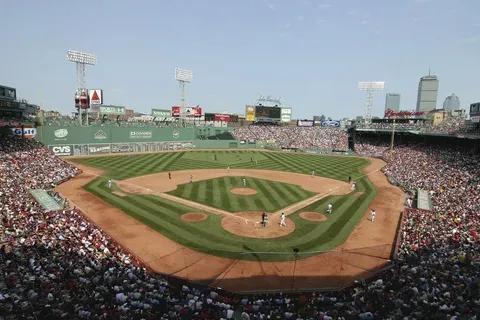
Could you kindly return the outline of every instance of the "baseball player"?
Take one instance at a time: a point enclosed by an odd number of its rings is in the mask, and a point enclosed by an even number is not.
[[[194,182],[193,181],[193,175],[190,175],[190,183]]]
[[[286,217],[284,212],[282,212],[281,215],[280,222],[280,226],[285,227],[286,227]]]
[[[168,176],[169,180],[173,179],[171,177],[171,172],[168,172]]]
[[[331,214],[333,210],[333,206],[330,202],[327,207],[327,213],[330,214]]]
[[[263,227],[266,227],[267,219],[267,215],[265,211],[262,213],[262,218],[261,223]]]
[[[372,222],[376,221],[375,220],[376,213],[375,209],[371,209],[370,216],[371,223]]]
[[[311,175],[311,177],[314,177],[315,175],[315,170],[312,170]]]
[[[351,191],[355,191],[356,187],[356,183],[354,181],[351,186]]]
[[[412,198],[408,197],[407,199],[407,203],[408,207],[412,208],[413,202]]]
[[[243,187],[247,187],[246,186],[247,183],[245,178],[242,179],[243,183]]]
[[[111,189],[112,185],[112,180],[110,179],[108,179],[108,188]]]

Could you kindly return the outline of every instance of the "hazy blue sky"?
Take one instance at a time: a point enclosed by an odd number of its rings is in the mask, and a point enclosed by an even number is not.
[[[139,111],[149,112],[152,107],[169,107],[178,102],[179,89],[174,79],[174,66],[190,67],[194,73],[194,80],[188,87],[188,104],[201,104],[207,111],[221,111],[244,112],[245,104],[252,103],[259,94],[280,96],[286,104],[293,106],[294,117],[304,118],[322,114],[336,118],[363,114],[364,95],[357,90],[357,82],[363,80],[382,80],[386,82],[386,92],[400,92],[402,108],[410,109],[415,106],[419,78],[430,70],[440,78],[439,107],[447,95],[453,92],[459,96],[463,107],[480,99],[480,0],[352,0],[348,1],[318,0],[285,0],[199,1],[14,1],[0,0],[0,28],[2,35],[0,46],[0,84],[16,87],[18,97],[65,113],[73,111],[73,93],[75,89],[75,66],[64,59],[67,48],[96,53],[98,62],[87,70],[87,87],[104,89],[105,103],[130,106]],[[374,115],[382,115],[384,106],[384,93],[376,96]]]

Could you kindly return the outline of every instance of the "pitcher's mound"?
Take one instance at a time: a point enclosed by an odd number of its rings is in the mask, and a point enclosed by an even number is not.
[[[233,188],[229,191],[232,193],[238,195],[253,195],[257,194],[257,191],[255,189],[243,187],[239,187],[241,188]]]
[[[287,217],[286,220],[286,226],[279,226],[280,218],[280,214],[268,214],[268,223],[266,227],[261,226],[261,221],[262,211],[249,211],[247,212],[238,212],[233,214],[225,215],[222,219],[222,227],[230,233],[240,236],[254,238],[275,238],[284,236],[289,234],[295,230],[295,225],[293,221]]]
[[[301,212],[299,216],[304,219],[310,221],[317,222],[321,222],[327,220],[327,217],[324,215],[320,213],[314,212]]]
[[[191,212],[193,213],[186,213],[181,216],[181,219],[186,222],[199,222],[207,219],[207,215],[203,213],[195,212]]]

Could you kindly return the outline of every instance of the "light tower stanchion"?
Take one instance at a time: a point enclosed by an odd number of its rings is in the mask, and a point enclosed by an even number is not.
[[[86,76],[86,65],[96,65],[96,56],[92,54],[84,52],[73,50],[67,50],[67,60],[76,63],[76,75],[77,89],[80,93],[86,90],[86,84],[85,80]],[[78,111],[80,126],[83,126],[84,122],[83,123],[83,112],[86,116],[86,120],[85,122],[88,126],[88,111],[82,112],[82,107],[81,102],[78,107]],[[89,107],[87,104],[87,108]]]
[[[186,102],[186,84],[191,82],[193,78],[193,72],[190,70],[184,69],[177,67],[175,69],[175,80],[179,81],[180,91],[180,95],[181,113],[184,110]]]
[[[370,82],[360,81],[362,82],[358,82],[358,88],[362,91],[366,92],[367,96],[366,98],[365,109],[365,113],[364,120],[366,124],[370,124],[371,122],[372,117],[373,99],[374,95],[373,97],[374,92],[381,91],[384,89],[385,82],[381,81]]]

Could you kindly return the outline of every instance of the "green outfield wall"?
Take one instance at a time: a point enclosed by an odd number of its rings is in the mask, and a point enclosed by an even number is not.
[[[178,128],[149,126],[122,127],[108,125],[104,126],[91,126],[87,127],[71,126],[42,126],[37,128],[37,134],[36,138],[58,156],[85,155],[132,152],[153,152],[169,150],[193,149],[251,148],[262,147],[254,143],[242,142],[235,140],[221,140],[215,138],[231,131],[229,128],[203,127]]]

